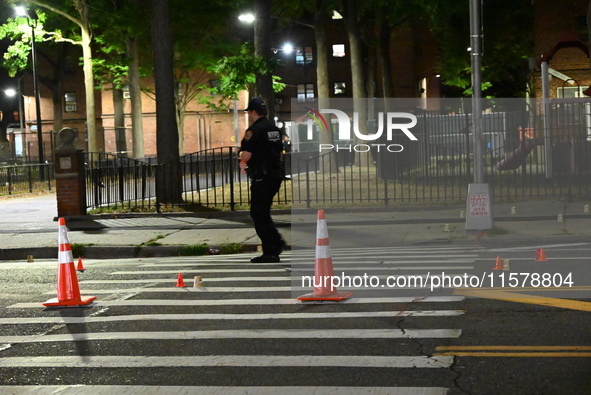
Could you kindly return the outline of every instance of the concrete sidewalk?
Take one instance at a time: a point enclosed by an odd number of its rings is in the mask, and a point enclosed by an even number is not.
[[[427,243],[501,245],[525,244],[529,245],[564,242],[591,242],[591,216],[586,202],[537,201],[531,202],[493,205],[494,228],[478,241],[475,234],[465,234],[464,207],[456,206],[403,208],[345,209],[326,209],[326,217],[329,230],[331,247],[377,247],[403,245],[419,245]],[[256,250],[259,240],[254,231],[247,212],[213,212],[200,214],[135,214],[90,216],[67,218],[69,242],[84,247],[86,258],[124,258],[138,256],[178,256],[183,247],[206,243],[212,249],[238,244],[245,250]],[[57,258],[57,231],[55,194],[0,199],[0,260],[26,259],[29,254],[37,258]],[[310,210],[277,211],[272,214],[281,232],[292,248],[314,248],[317,210]]]

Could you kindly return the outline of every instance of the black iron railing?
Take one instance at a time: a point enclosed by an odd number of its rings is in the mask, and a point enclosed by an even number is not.
[[[239,172],[236,147],[222,147],[185,155],[180,158],[179,163],[168,163],[158,164],[151,161],[142,161],[116,156],[111,154],[87,153],[86,167],[87,208],[100,207],[150,209],[155,208],[159,210],[163,207],[189,205],[227,207],[233,210],[242,206],[248,205],[250,196],[247,176]],[[168,182],[178,175],[181,186],[180,198],[173,196],[174,188],[170,188]],[[289,202],[289,193],[285,185],[275,199],[277,204],[285,204]],[[166,186],[157,194],[159,182]]]
[[[0,166],[0,196],[25,194],[37,192],[51,191],[54,187],[55,183],[55,179],[53,163],[47,163],[43,164],[26,164],[6,166]]]
[[[469,115],[449,115],[426,111],[417,111],[417,141],[400,140],[401,152],[392,152],[377,144],[367,148],[349,143],[339,145],[337,150],[326,152],[297,152],[285,154],[286,179],[276,199],[277,204],[298,207],[344,207],[352,205],[379,205],[457,203],[465,202],[468,184],[473,182],[473,139]],[[584,102],[553,101],[551,122],[546,122],[535,112],[504,112],[485,114],[483,121],[484,153],[482,158],[485,182],[489,184],[494,202],[539,199],[591,199],[591,104]],[[246,176],[239,172],[236,147],[222,147],[182,156],[179,162],[159,164],[103,154],[88,154],[86,175],[88,208],[107,206],[162,208],[167,206],[196,204],[234,209],[246,208],[249,201],[249,184]],[[167,196],[167,191],[156,193],[156,186],[168,181],[177,176],[182,189],[169,188],[176,196]]]

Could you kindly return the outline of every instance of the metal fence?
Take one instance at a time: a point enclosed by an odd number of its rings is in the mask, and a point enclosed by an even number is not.
[[[381,141],[377,144],[356,144],[352,142],[340,142],[333,153],[310,153],[303,163],[301,158],[291,169],[293,175],[292,188],[292,204],[308,207],[334,205],[345,206],[349,204],[376,205],[459,203],[465,202],[468,184],[472,183],[474,176],[473,135],[470,114],[443,114],[439,112],[416,110],[417,126],[413,131],[419,140],[411,142],[404,137],[390,141]],[[489,184],[494,202],[523,201],[534,199],[591,199],[591,100],[572,100],[560,99],[548,101],[546,114],[539,107],[531,106],[526,110],[483,114],[483,130],[484,150],[482,159],[485,182]],[[390,152],[385,148],[389,143],[404,146],[402,152]]]
[[[468,184],[473,182],[473,139],[469,115],[450,115],[418,110],[416,134],[418,141],[404,141],[402,152],[390,152],[383,146],[340,144],[331,152],[295,152],[286,155],[286,173],[288,177],[276,199],[276,204],[290,204],[295,207],[318,207],[360,205],[436,204],[440,202],[456,203],[465,202]],[[498,112],[484,115],[484,176],[495,202],[541,199],[591,199],[591,108],[587,102],[557,100],[550,103],[551,116],[546,118],[537,111]],[[102,154],[89,154],[87,162],[87,204],[89,208],[108,206],[135,208],[160,208],[172,205],[166,196],[156,198],[157,171],[167,174],[181,173],[182,205],[224,206],[233,209],[247,207],[249,199],[248,179],[238,171],[236,147],[224,147],[182,156],[179,164],[157,164]]]
[[[233,210],[248,205],[250,194],[247,177],[238,170],[237,147],[222,147],[185,155],[181,157],[177,167],[175,163],[156,164],[154,157],[147,161],[141,161],[109,154],[89,153],[86,158],[86,183],[87,207],[92,209],[105,207],[145,210],[155,209],[159,211],[165,207],[184,205],[194,205],[227,207]],[[170,190],[165,190],[163,195],[157,195],[158,183],[164,183],[179,172],[182,186],[182,203],[177,202],[175,198],[169,194]],[[277,204],[289,204],[289,192],[285,184],[275,200]]]
[[[55,182],[55,177],[52,163],[44,164],[29,164],[5,166],[0,166],[0,196],[28,194],[29,193],[50,191],[54,188]]]

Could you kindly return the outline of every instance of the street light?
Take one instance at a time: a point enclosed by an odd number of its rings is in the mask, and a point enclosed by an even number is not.
[[[246,13],[238,15],[238,19],[242,22],[247,23],[253,23],[255,20],[255,15],[252,13]]]
[[[294,48],[292,44],[290,43],[285,43],[282,47],[283,52],[286,54],[291,54],[293,52]]]
[[[16,15],[27,18],[28,25],[31,27],[32,36],[31,37],[31,48],[33,72],[33,78],[34,92],[36,107],[36,128],[38,141],[39,163],[45,163],[44,155],[42,135],[41,112],[40,97],[38,75],[38,70],[35,39],[35,30],[37,23],[36,19],[30,17],[25,7],[21,6],[16,6],[15,9]],[[43,173],[41,169],[41,177],[43,180]]]
[[[20,84],[22,77],[18,79],[17,84],[17,88],[15,89],[11,88],[5,89],[5,95],[9,97],[15,97],[16,95],[18,102],[18,106],[19,126],[22,133],[24,126],[23,110],[22,105],[22,99],[21,95]]]

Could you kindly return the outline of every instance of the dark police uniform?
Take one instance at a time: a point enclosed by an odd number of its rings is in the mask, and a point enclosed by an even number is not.
[[[281,130],[265,117],[261,117],[248,128],[241,142],[240,150],[250,152],[252,156],[248,163],[247,173],[251,181],[251,190],[250,215],[254,223],[255,230],[262,242],[263,256],[273,256],[278,257],[283,248],[284,243],[272,220],[270,212],[273,199],[279,190],[283,177],[282,156],[283,148]]]

